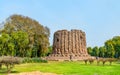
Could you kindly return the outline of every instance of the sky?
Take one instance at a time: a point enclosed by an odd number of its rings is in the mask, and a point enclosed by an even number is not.
[[[90,47],[99,46],[103,46],[105,41],[114,37],[115,36],[119,36],[120,34],[120,0],[0,0],[0,23],[2,23],[7,18],[11,15],[16,14],[25,15],[23,16],[28,16],[33,19],[34,19],[44,26],[47,26],[50,30],[51,34],[50,35],[50,43],[52,46],[53,40],[53,35],[55,31],[65,29],[69,30],[74,29],[76,29],[84,31],[86,34],[87,47],[88,46],[92,46]]]

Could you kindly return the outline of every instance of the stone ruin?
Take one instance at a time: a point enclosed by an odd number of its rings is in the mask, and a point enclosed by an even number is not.
[[[53,50],[51,54],[49,55],[47,59],[50,60],[59,60],[57,61],[64,60],[77,60],[75,61],[79,60],[83,60],[86,59],[90,57],[90,55],[88,55],[86,45],[86,39],[85,32],[84,32],[80,30],[73,30],[69,31],[65,30],[60,30],[54,33],[53,47]]]

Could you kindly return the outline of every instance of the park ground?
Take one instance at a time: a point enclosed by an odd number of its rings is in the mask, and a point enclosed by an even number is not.
[[[73,61],[75,62],[71,61],[63,61],[59,62],[55,61],[50,61],[47,63],[28,63],[24,64],[16,65],[15,66],[13,69],[11,74],[21,73],[26,72],[37,72],[35,71],[45,73],[51,73],[51,75],[53,74],[54,75],[54,74],[63,75],[120,75],[120,63],[118,62],[113,62],[112,65],[109,65],[109,62],[108,62],[103,66],[101,62],[98,66],[95,61],[93,64],[86,64],[82,61],[75,61],[77,62]],[[8,75],[4,73],[4,67],[1,71],[0,69],[0,75]]]

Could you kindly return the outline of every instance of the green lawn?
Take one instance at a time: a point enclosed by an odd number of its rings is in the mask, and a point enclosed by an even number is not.
[[[63,62],[56,62],[40,63],[32,63],[26,64],[16,65],[14,69],[13,68],[12,72],[20,73],[19,72],[37,71],[46,72],[50,72],[59,74],[68,75],[120,75],[120,64],[114,63],[110,66],[109,63],[106,63],[104,67],[101,63],[98,67],[96,64],[97,63],[95,63],[91,65],[89,64],[85,65],[84,62],[77,62],[79,61],[75,62],[71,62],[65,61]],[[4,75],[4,73],[1,73],[0,75]]]

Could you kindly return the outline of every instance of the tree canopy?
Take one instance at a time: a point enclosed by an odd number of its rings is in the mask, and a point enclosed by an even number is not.
[[[99,50],[97,46],[92,48],[90,47],[87,48],[89,54],[93,56],[106,57],[114,58],[112,57],[119,58],[120,56],[120,36],[117,36],[113,37],[113,38],[106,41],[105,40],[104,46],[100,47],[99,46]]]
[[[45,27],[35,20],[30,18],[26,16],[19,15],[13,14],[15,15],[12,15],[6,19],[6,21],[4,23],[4,27],[1,31],[1,33],[2,37],[0,39],[3,39],[1,40],[0,41],[2,41],[0,45],[1,47],[2,51],[4,51],[2,46],[1,45],[4,43],[10,44],[8,45],[13,47],[10,48],[13,49],[15,51],[15,55],[18,56],[22,56],[22,57],[26,56],[33,57],[38,57],[43,56],[48,52],[49,40],[50,31],[48,27]],[[5,40],[9,39],[11,42]],[[9,50],[11,49],[6,49]]]

